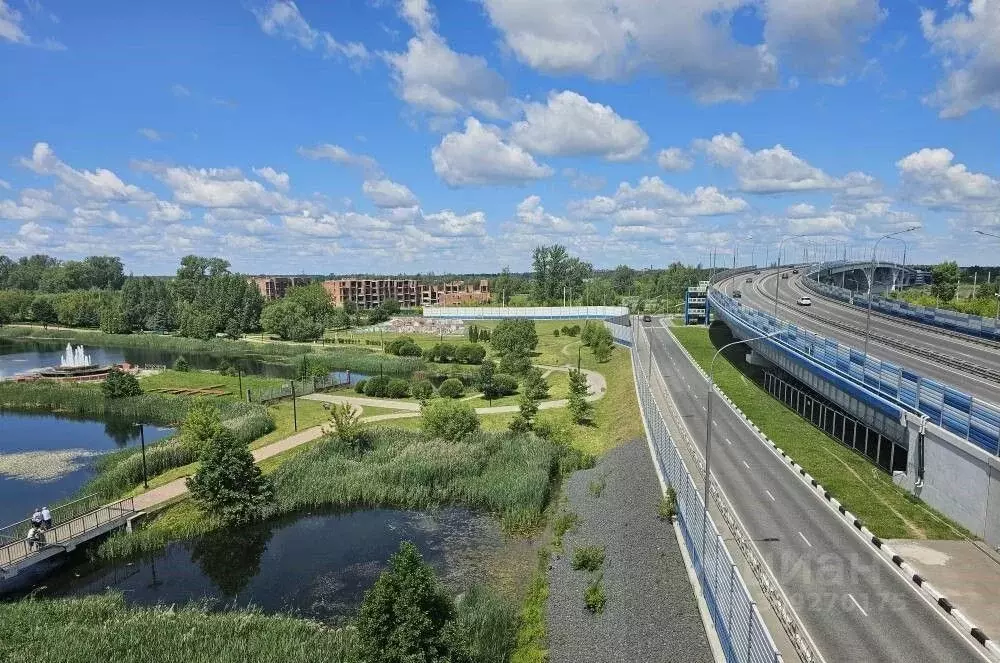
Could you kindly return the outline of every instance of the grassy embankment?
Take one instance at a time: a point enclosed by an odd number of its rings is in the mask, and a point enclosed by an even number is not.
[[[325,438],[302,445],[261,463],[261,469],[273,479],[276,496],[268,517],[319,508],[357,508],[386,507],[420,509],[438,505],[457,504],[497,514],[507,532],[528,532],[539,525],[552,491],[554,478],[584,462],[580,455],[563,447],[537,438],[503,433],[477,433],[456,444],[427,438],[418,432],[382,427],[365,432],[371,448],[361,453],[344,448],[335,438]],[[171,540],[195,536],[221,527],[213,517],[202,514],[191,500],[185,500],[168,508],[146,528],[132,534],[114,534],[97,549],[100,557],[121,558],[158,549]]]
[[[271,663],[277,661],[312,663],[364,663],[357,633],[353,628],[330,629],[309,620],[283,615],[265,615],[251,608],[214,613],[197,606],[178,607],[128,607],[120,594],[108,594],[83,598],[48,600],[28,600],[0,605],[0,660],[40,663],[60,663],[110,660],[116,663]],[[482,587],[475,587],[456,602],[455,623],[457,633],[474,663],[506,663],[516,641],[517,613],[509,601]]]
[[[725,361],[716,362],[715,374],[717,384],[772,440],[803,467],[875,533],[882,538],[951,539],[966,536],[968,532],[894,484],[890,476],[873,465],[870,461],[834,440],[789,409],[746,376],[756,369],[746,365],[742,349],[735,347],[723,353]],[[712,327],[712,338],[704,327],[675,327],[671,330],[706,371],[717,348],[733,339],[726,327],[717,325]]]

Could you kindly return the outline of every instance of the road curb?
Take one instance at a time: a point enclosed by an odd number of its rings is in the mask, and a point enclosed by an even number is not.
[[[950,601],[920,575],[917,571],[889,546],[867,528],[862,521],[844,507],[842,503],[838,500],[762,431],[736,405],[721,389],[715,388],[715,395],[741,418],[762,442],[784,461],[783,465],[791,469],[796,476],[810,487],[815,495],[824,499],[840,514],[841,520],[861,533],[871,546],[877,550],[889,561],[901,569],[913,584],[952,618],[953,622],[970,635],[995,660],[1000,661],[1000,645],[988,636]],[[669,328],[665,327],[674,338],[684,355],[705,379],[710,380],[708,375]]]

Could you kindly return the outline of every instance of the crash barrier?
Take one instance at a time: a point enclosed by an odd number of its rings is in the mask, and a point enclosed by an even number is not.
[[[712,290],[709,296],[716,316],[738,327],[745,334],[760,335],[782,332],[765,342],[796,358],[805,359],[809,369],[863,401],[892,415],[891,404],[897,404],[903,408],[926,417],[928,421],[972,443],[993,455],[1000,455],[1000,407],[983,401],[953,388],[862,352],[831,339],[802,329],[739,302],[719,291]]]
[[[524,318],[533,319],[584,319],[590,318],[603,319],[628,316],[629,312],[627,307],[615,306],[575,306],[533,307],[445,307],[427,306],[422,310],[425,318],[476,320],[474,319],[484,319]]]

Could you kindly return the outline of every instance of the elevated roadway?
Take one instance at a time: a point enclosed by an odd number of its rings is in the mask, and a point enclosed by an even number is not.
[[[954,387],[985,401],[995,403],[1000,401],[1000,352],[995,348],[975,341],[962,339],[932,329],[872,313],[870,355],[895,364],[920,375]],[[779,274],[792,268],[762,270],[758,276],[752,273],[729,277],[718,282],[715,287],[728,294],[739,288],[744,304],[769,313],[774,311],[775,282],[778,283],[780,304],[778,316],[800,327],[834,339],[844,344],[860,349],[864,342],[866,319],[865,311],[825,299],[807,290],[800,280],[805,273],[789,274],[789,279],[781,279]],[[795,303],[801,296],[810,296],[813,306],[800,306]],[[752,277],[753,283],[744,282]]]
[[[865,661],[909,663],[988,660],[980,647],[955,628],[932,602],[919,593],[894,565],[880,557],[868,543],[794,475],[772,449],[764,444],[733,411],[717,400],[713,408],[712,473],[795,610],[820,655],[827,663]],[[642,340],[637,350],[644,363],[651,355],[653,374],[660,373],[692,438],[703,455],[707,384],[669,332],[657,321],[643,324],[651,340],[648,348]]]

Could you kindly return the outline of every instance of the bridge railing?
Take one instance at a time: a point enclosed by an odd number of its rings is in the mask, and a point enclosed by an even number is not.
[[[995,318],[967,314],[951,310],[920,306],[902,300],[887,298],[874,294],[872,298],[872,311],[975,337],[996,341],[1000,341],[1000,327]],[[868,307],[868,293],[855,293],[850,290],[834,285],[820,282],[817,277],[821,271],[829,266],[824,265],[806,275],[803,285],[819,294],[861,307]]]
[[[129,497],[94,509],[65,521],[58,521],[53,511],[53,527],[44,532],[44,541],[34,545],[27,540],[27,528],[19,541],[5,542],[0,548],[0,569],[25,560],[51,546],[59,546],[86,533],[103,527],[109,523],[126,517],[135,513],[134,498]]]
[[[976,398],[942,383],[926,378],[889,362],[880,360],[839,342],[805,330],[738,302],[714,289],[709,296],[716,311],[723,311],[750,329],[762,334],[780,330],[785,332],[778,338],[767,341],[773,345],[800,354],[859,387],[913,412],[926,416],[928,421],[966,440],[993,455],[1000,455],[1000,407]]]
[[[98,494],[91,494],[54,507],[49,511],[54,523],[66,522],[76,517],[93,511],[104,504],[104,498]],[[31,518],[27,518],[0,528],[0,546],[18,541],[23,540],[31,526]]]
[[[706,518],[703,497],[698,491],[695,480],[688,471],[651,390],[648,375],[638,358],[638,351],[631,352],[642,416],[655,454],[655,461],[666,483],[674,489],[676,498],[676,515],[683,537],[683,543],[691,558],[727,663],[779,663],[782,658],[751,595],[712,518]],[[641,330],[634,339],[648,347],[649,340]]]

